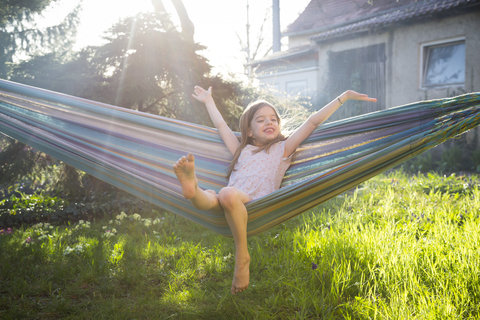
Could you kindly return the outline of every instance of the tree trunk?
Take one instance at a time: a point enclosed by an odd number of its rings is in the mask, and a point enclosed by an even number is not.
[[[175,27],[168,15],[163,3],[162,0],[151,0],[152,4],[155,8],[155,12],[159,15],[161,22],[166,30],[171,30],[175,28]]]
[[[175,8],[178,17],[181,23],[182,33],[185,39],[185,40],[189,41],[194,42],[194,25],[189,18],[187,11],[182,1],[183,0],[171,0]],[[156,12],[162,14],[167,14],[165,7],[162,0],[151,0]],[[170,19],[164,18],[166,20],[161,22],[168,24],[164,26],[167,30],[174,25]]]
[[[182,34],[184,35],[185,39],[191,41],[193,44],[194,40],[194,25],[191,20],[190,20],[187,12],[182,0],[171,0],[176,10],[178,16],[180,20],[182,29]]]

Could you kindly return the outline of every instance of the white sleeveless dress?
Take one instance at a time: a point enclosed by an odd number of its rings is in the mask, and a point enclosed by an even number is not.
[[[290,165],[292,156],[284,157],[285,141],[281,141],[271,146],[268,151],[264,150],[257,153],[253,152],[258,148],[252,145],[248,145],[243,149],[231,175],[229,181],[228,186],[237,188],[250,195],[253,199],[257,199],[279,189],[284,175]]]

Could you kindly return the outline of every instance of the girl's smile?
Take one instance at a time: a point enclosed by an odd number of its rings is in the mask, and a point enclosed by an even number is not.
[[[257,111],[254,116],[250,124],[248,136],[253,138],[255,147],[262,146],[267,144],[276,138],[280,132],[277,115],[272,107],[268,106],[264,106]]]

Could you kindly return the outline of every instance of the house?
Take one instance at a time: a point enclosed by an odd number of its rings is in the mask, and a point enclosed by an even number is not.
[[[257,78],[262,85],[271,87],[288,94],[299,94],[311,97],[314,105],[318,108],[347,89],[352,89],[378,98],[378,103],[356,102],[336,113],[336,118],[341,118],[427,99],[441,98],[480,90],[480,0],[312,0],[298,18],[283,31],[282,36],[288,38],[288,50],[276,52],[253,64],[256,69]]]

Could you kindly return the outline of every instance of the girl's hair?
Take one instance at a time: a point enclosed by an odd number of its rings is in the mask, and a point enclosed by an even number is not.
[[[227,172],[228,172],[227,178],[229,178],[232,173],[242,151],[248,144],[253,144],[253,138],[248,136],[248,134],[251,122],[256,112],[265,106],[269,106],[274,110],[277,120],[280,131],[281,131],[281,118],[276,108],[265,100],[258,100],[248,105],[244,111],[240,119],[240,126],[241,136],[240,147],[236,151]],[[261,147],[254,151],[255,154],[263,150],[267,150],[268,151],[271,146],[277,142],[286,140],[286,137],[280,132],[276,138],[266,145]]]

